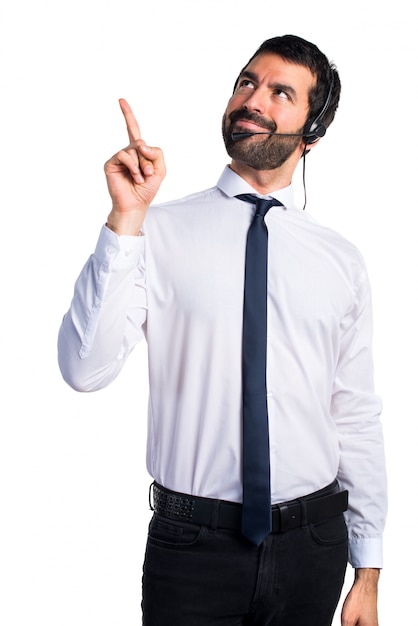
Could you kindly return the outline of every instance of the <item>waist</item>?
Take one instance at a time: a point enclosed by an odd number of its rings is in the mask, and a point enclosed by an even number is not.
[[[150,508],[157,514],[169,519],[182,521],[212,527],[231,530],[240,530],[242,505],[227,501],[190,495],[170,490],[154,482],[150,489]],[[348,491],[340,491],[337,479],[325,488],[295,499],[272,506],[272,533],[278,533],[283,532],[334,517],[346,511],[348,506]],[[153,498],[151,503],[151,488]]]

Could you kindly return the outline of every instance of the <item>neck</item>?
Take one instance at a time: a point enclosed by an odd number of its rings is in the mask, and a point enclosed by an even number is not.
[[[299,155],[290,158],[279,168],[272,170],[256,170],[243,163],[233,159],[230,164],[230,168],[239,175],[256,191],[262,195],[267,195],[273,191],[287,187],[291,184],[293,175],[300,157]]]

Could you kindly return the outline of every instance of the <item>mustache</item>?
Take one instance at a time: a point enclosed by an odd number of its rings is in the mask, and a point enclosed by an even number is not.
[[[264,128],[270,132],[274,132],[277,130],[277,126],[272,120],[268,120],[256,113],[251,113],[244,109],[231,112],[229,116],[230,123],[233,124],[238,121],[242,120],[246,120],[251,121]]]

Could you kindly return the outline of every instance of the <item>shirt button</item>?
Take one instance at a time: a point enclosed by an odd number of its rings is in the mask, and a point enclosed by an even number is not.
[[[112,255],[115,254],[116,250],[114,246],[107,246],[106,248],[106,252],[108,255]]]

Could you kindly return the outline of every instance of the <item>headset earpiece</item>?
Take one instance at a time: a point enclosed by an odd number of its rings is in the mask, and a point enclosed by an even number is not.
[[[315,117],[313,121],[309,120],[305,126],[303,133],[303,139],[306,145],[310,145],[316,142],[326,134],[326,128],[323,122],[323,119],[329,107],[331,100],[334,83],[334,75],[332,72],[330,87],[324,105],[321,110],[319,114]]]
[[[319,120],[315,120],[314,123],[310,124],[308,131],[304,131],[303,139],[306,145],[309,145],[314,143],[319,139],[323,137],[326,133],[326,126],[322,123],[317,124]]]

